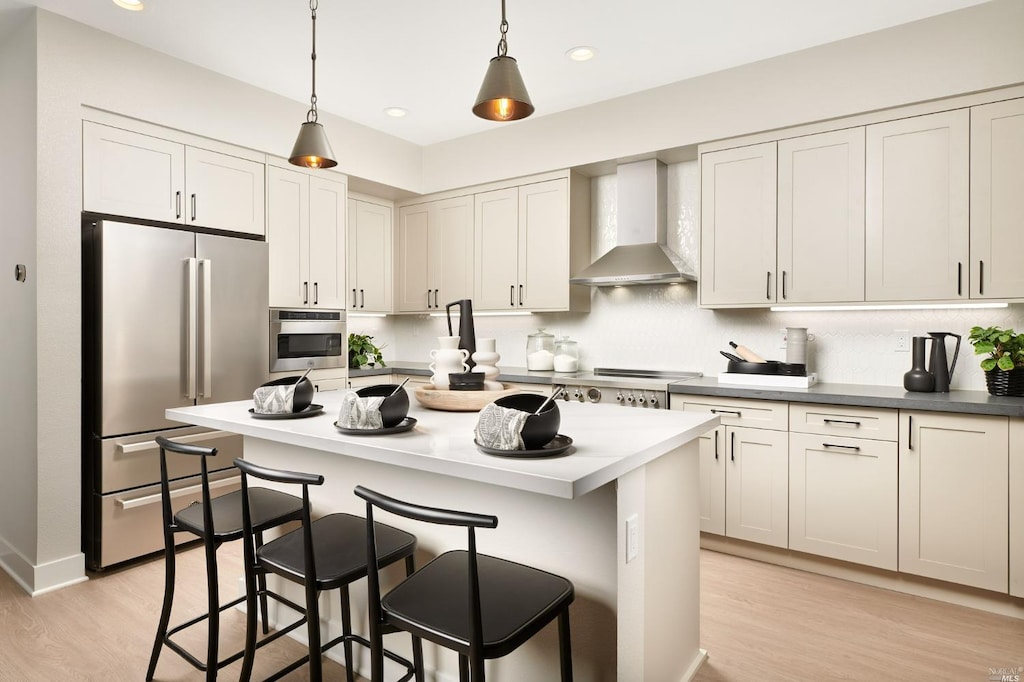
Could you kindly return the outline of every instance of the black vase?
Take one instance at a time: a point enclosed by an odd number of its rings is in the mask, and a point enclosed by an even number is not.
[[[912,344],[912,368],[904,376],[904,389],[911,392],[933,392],[935,387],[935,376],[925,368],[925,342],[930,340],[926,337],[913,337]]]
[[[985,372],[988,391],[991,395],[1000,396],[1009,396],[1020,397],[1024,396],[1024,368],[1016,367],[1010,370],[1004,370],[997,368]]]

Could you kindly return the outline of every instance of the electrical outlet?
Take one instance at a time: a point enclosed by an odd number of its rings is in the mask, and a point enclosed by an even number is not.
[[[779,330],[779,344],[778,348],[781,350],[785,350],[787,346],[787,330],[784,328]]]
[[[626,519],[626,562],[628,563],[637,557],[639,552],[639,520],[638,515],[634,514]]]
[[[910,348],[909,337],[909,330],[894,330],[895,338],[895,352],[909,352]]]

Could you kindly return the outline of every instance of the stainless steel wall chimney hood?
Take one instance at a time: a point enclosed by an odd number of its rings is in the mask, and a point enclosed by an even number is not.
[[[666,246],[666,196],[667,174],[666,165],[655,159],[619,165],[617,169],[617,245],[577,275],[569,283],[596,286],[612,286],[687,282],[697,280],[694,275],[682,271],[673,257],[678,258]]]

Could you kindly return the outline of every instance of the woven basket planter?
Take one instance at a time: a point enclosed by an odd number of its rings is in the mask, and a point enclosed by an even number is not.
[[[993,369],[985,372],[988,391],[991,395],[1002,396],[1007,396],[1024,397],[1024,367],[1017,367],[1011,370]]]

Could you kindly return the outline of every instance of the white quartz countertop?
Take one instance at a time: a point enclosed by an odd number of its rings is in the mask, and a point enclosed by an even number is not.
[[[560,433],[573,439],[573,447],[564,455],[535,459],[494,456],[481,452],[472,440],[478,412],[449,412],[423,409],[411,395],[409,416],[418,420],[412,431],[388,435],[344,435],[335,426],[344,390],[317,393],[313,403],[324,405],[324,413],[312,417],[283,420],[254,419],[250,414],[251,400],[167,409],[168,419],[340,455],[503,486],[568,499],[577,498],[693,440],[719,424],[719,417],[713,414],[564,402],[557,403],[561,413]]]

